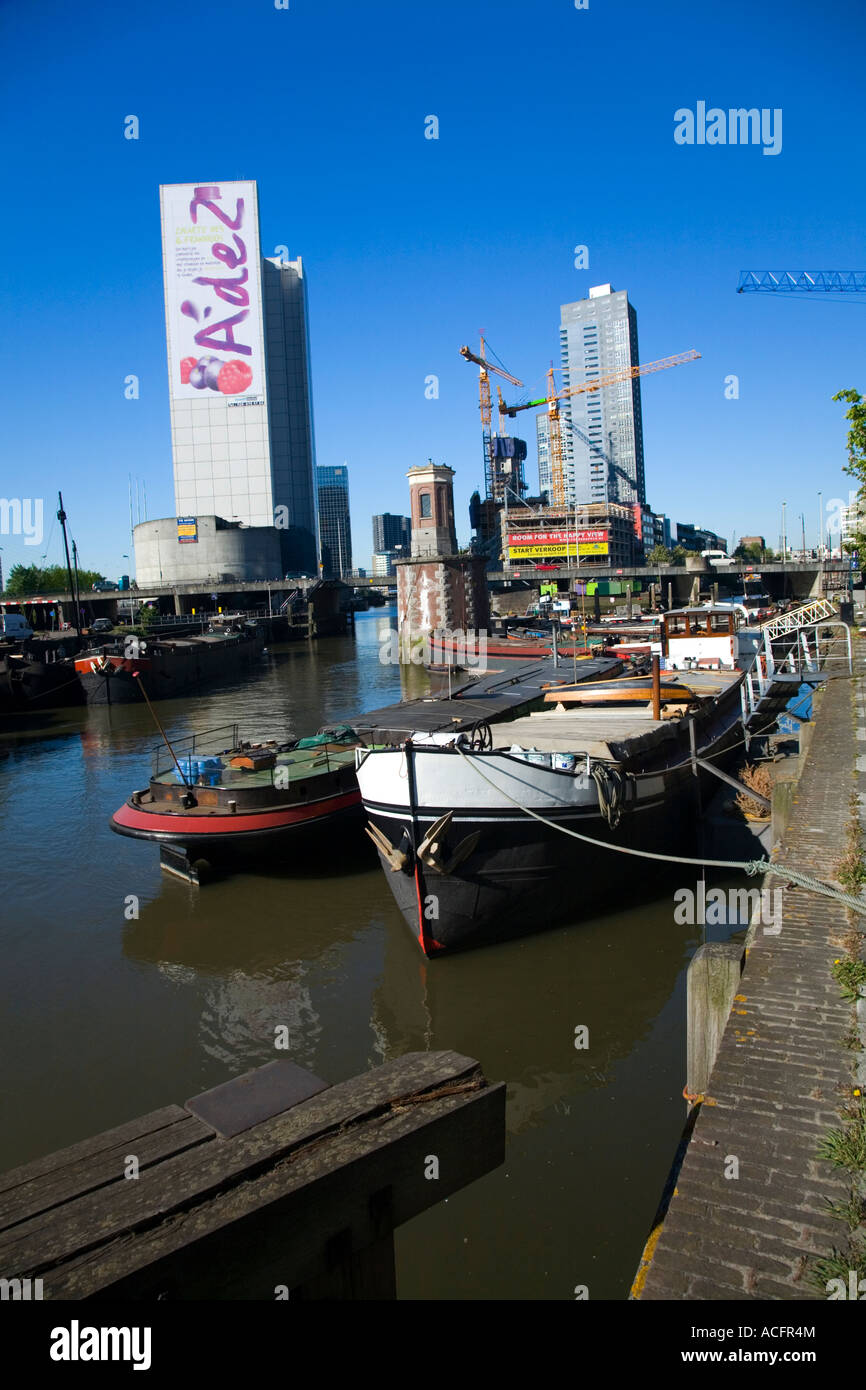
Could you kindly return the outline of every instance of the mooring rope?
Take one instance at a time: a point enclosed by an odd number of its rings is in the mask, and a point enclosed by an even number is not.
[[[522,812],[561,833],[596,847],[650,860],[701,867],[714,867],[741,871],[752,877],[759,875],[777,876],[817,894],[836,900],[860,915],[866,915],[866,902],[847,894],[825,882],[811,877],[798,870],[766,860],[738,861],[686,857],[658,853],[599,840],[563,826],[523,805],[497,784],[455,743],[456,750],[466,761],[471,763],[486,782]]]

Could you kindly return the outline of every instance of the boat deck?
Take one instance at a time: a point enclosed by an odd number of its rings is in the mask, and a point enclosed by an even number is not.
[[[209,774],[205,774],[205,785],[218,789],[269,787],[274,783],[275,775],[279,769],[281,783],[286,787],[293,782],[343,767],[354,768],[355,745],[338,748],[321,746],[316,748],[295,750],[277,754],[274,765],[257,771],[225,765]],[[151,784],[177,785],[180,779],[173,763],[170,768],[153,778]],[[186,759],[180,757],[180,767],[187,773]],[[192,782],[201,785],[194,776]]]
[[[554,666],[552,658],[542,658],[488,671],[482,676],[453,686],[451,697],[418,698],[360,714],[346,722],[368,743],[399,743],[413,733],[428,734],[447,731],[460,732],[480,721],[494,724],[508,719],[513,712],[538,700],[557,682],[573,684],[575,680],[603,679],[614,674],[620,667],[620,662],[609,658],[580,660],[576,675],[571,661]]]
[[[606,758],[615,756],[610,745],[622,745],[642,739],[663,729],[675,737],[676,721],[669,719],[653,719],[651,703],[643,706],[553,708],[533,713],[492,729],[493,748],[507,749],[514,745],[546,752],[571,752]],[[740,671],[691,672],[683,682],[701,699],[708,699],[718,695],[741,678]]]

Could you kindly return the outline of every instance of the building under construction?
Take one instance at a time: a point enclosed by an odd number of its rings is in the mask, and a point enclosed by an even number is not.
[[[643,550],[636,532],[633,506],[614,503],[588,503],[576,508],[544,507],[532,510],[525,508],[503,509],[500,516],[501,556],[505,567],[531,569],[548,566],[575,567],[590,569],[624,568],[642,562]]]

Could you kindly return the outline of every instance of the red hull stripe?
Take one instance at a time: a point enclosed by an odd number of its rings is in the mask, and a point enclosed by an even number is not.
[[[187,816],[144,811],[127,803],[117,810],[112,818],[115,824],[132,830],[200,836],[217,835],[234,835],[248,831],[276,829],[314,820],[320,817],[361,803],[360,789],[336,797],[326,798],[301,806],[281,808],[272,812],[252,814],[233,814],[223,813],[207,816]]]

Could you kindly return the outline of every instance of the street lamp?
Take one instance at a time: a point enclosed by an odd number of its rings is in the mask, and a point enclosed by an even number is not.
[[[823,494],[821,490],[818,491],[819,511],[818,552],[819,563],[824,557],[824,540],[823,531],[824,527],[823,516]]]

